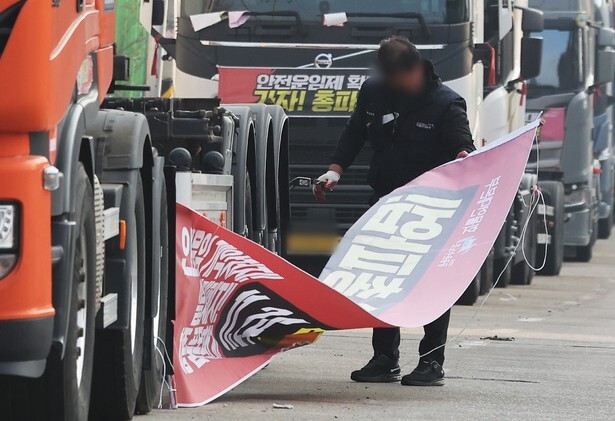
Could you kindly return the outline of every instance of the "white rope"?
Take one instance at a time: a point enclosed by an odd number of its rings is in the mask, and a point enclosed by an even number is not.
[[[155,348],[160,357],[162,361],[163,366],[162,379],[161,383],[159,396],[158,409],[162,409],[163,405],[163,396],[164,386],[166,385],[168,389],[171,394],[173,392],[172,385],[167,382],[166,369],[166,361],[167,361],[174,372],[174,367],[171,359],[168,353],[166,344],[160,337],[156,336],[155,339],[156,341]],[[162,349],[164,350],[164,354],[160,349],[158,345],[158,340],[162,345]],[[166,355],[166,360],[165,359]]]

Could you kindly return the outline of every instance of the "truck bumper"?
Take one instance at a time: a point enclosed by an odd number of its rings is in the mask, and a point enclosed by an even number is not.
[[[598,213],[599,219],[605,219],[609,217],[612,211],[612,208],[610,203],[604,202],[600,202],[599,208],[598,209]]]
[[[589,244],[591,240],[591,234],[589,230],[591,223],[592,213],[590,209],[585,209],[573,212],[569,212],[566,209],[566,215],[567,219],[564,226],[564,244],[567,246],[585,246]]]
[[[10,252],[18,258],[12,270],[0,282],[0,374],[10,374],[31,377],[41,376],[45,366],[44,362],[50,350],[53,330],[53,319],[55,312],[52,304],[51,207],[51,194],[43,188],[43,171],[49,164],[46,158],[35,156],[20,156],[14,157],[0,158],[0,200],[16,204],[18,211],[18,221],[14,229],[17,246]]]
[[[50,349],[53,329],[53,316],[34,319],[8,320],[0,321],[0,375],[10,375],[26,377],[41,377],[45,368],[46,359]]]

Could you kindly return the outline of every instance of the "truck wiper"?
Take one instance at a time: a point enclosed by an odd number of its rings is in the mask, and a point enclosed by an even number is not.
[[[418,21],[422,29],[425,36],[429,39],[431,38],[431,33],[429,27],[428,27],[424,17],[421,13],[413,12],[386,13],[355,12],[357,13],[346,13],[346,16],[350,18],[352,17],[365,18],[390,18],[409,19],[413,19]]]

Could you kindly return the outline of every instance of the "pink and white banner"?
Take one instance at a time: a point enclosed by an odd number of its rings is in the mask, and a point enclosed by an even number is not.
[[[524,171],[538,125],[537,121],[461,160],[450,162],[425,174],[380,200],[347,232],[318,280],[256,244],[217,225],[178,203],[176,239],[177,283],[174,358],[178,405],[197,406],[211,401],[258,371],[277,353],[312,343],[326,330],[395,326],[418,327],[433,321],[454,304],[472,281],[490,250],[510,209]]]

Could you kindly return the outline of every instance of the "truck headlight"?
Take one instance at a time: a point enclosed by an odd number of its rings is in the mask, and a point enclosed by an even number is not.
[[[10,204],[0,204],[0,280],[7,276],[15,266],[18,255],[17,251],[18,245],[18,210],[16,205]]]
[[[4,250],[14,250],[17,244],[16,237],[17,210],[16,205],[7,204],[0,204],[0,253]]]

